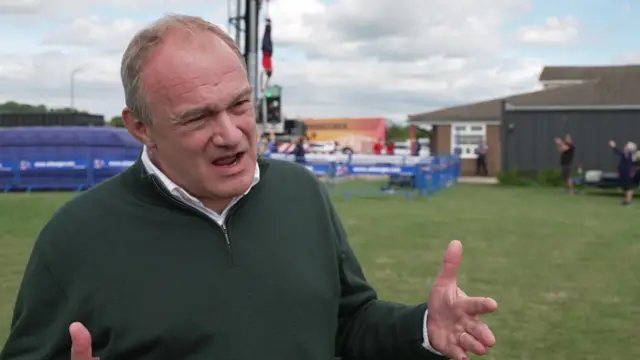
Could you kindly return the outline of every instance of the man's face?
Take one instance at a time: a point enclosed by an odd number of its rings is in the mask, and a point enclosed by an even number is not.
[[[189,36],[185,34],[176,33],[170,35],[161,47],[153,53],[143,72],[143,81],[153,122],[151,126],[142,126],[146,144],[152,144],[151,149],[155,162],[168,177],[196,197],[214,202],[228,200],[245,192],[253,181],[257,156],[257,139],[252,91],[243,64],[231,48],[213,34],[199,33]]]

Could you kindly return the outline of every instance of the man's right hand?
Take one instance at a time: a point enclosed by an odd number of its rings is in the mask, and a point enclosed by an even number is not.
[[[78,322],[70,324],[69,331],[72,340],[71,355],[71,360],[99,360],[99,358],[93,356],[92,347],[92,340],[91,335],[84,325]]]
[[[615,147],[616,145],[615,141],[611,140],[609,142],[609,146],[611,147]]]

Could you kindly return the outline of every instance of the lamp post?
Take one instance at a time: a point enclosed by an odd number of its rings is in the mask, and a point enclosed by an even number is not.
[[[70,106],[72,109],[75,108],[75,77],[78,73],[82,71],[82,68],[76,68],[70,72]]]

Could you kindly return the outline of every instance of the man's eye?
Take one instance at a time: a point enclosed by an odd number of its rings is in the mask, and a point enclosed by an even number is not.
[[[201,121],[203,120],[208,116],[203,114],[196,117],[192,118],[187,122],[190,123]]]
[[[248,100],[245,100],[238,102],[233,106],[237,107],[241,107],[249,103],[249,101]]]

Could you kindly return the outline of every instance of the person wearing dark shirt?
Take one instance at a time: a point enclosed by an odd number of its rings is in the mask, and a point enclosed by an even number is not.
[[[557,148],[560,153],[560,162],[562,177],[566,184],[567,192],[571,195],[573,195],[574,191],[572,175],[573,171],[572,166],[574,158],[575,148],[573,140],[570,134],[566,134],[565,139],[556,138],[555,141]]]
[[[300,137],[297,142],[292,153],[295,157],[295,162],[302,164],[306,163],[304,144],[305,139],[302,137]]]
[[[476,160],[476,176],[481,175],[488,176],[487,161],[486,163],[489,148],[487,144],[483,140],[478,146],[476,150],[477,159]]]
[[[413,156],[420,156],[421,149],[421,145],[419,141],[415,141],[414,148]]]
[[[620,187],[622,188],[625,193],[623,205],[630,205],[633,199],[633,195],[635,186],[634,182],[637,177],[635,171],[635,163],[637,159],[636,155],[637,147],[635,143],[630,142],[626,144],[623,150],[616,147],[615,141],[611,140],[609,144],[613,151],[613,153],[619,156],[618,170]]]

